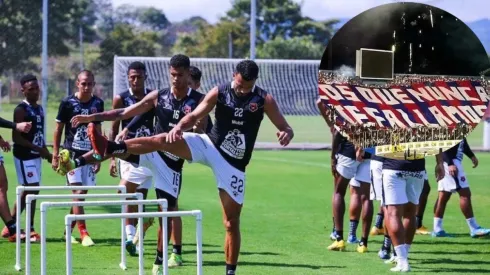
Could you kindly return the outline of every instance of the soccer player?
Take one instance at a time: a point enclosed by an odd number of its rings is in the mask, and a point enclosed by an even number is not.
[[[104,109],[104,104],[103,100],[93,94],[93,89],[95,85],[95,77],[91,71],[85,70],[79,73],[77,77],[76,85],[78,89],[76,93],[65,98],[61,101],[56,119],[56,126],[54,134],[54,141],[52,166],[55,171],[58,170],[59,158],[58,156],[61,138],[64,128],[65,132],[65,139],[63,147],[71,152],[74,158],[76,158],[91,150],[92,146],[88,138],[87,128],[87,124],[81,124],[74,127],[70,124],[70,119],[77,115],[85,115],[102,112]],[[96,174],[100,168],[100,164],[96,164],[77,167],[77,168],[68,172],[67,177],[67,184],[78,186],[94,186],[96,183]],[[83,246],[93,246],[94,244],[86,228],[86,224],[84,220],[78,220],[78,227]],[[82,206],[73,206],[69,214],[85,214]],[[73,194],[86,194],[88,190],[72,190]],[[98,121],[96,126],[101,132],[101,125]],[[72,243],[78,243],[78,241],[72,236]],[[74,201],[83,201],[83,199],[74,199]],[[74,227],[77,222],[73,222],[71,226]]]
[[[202,73],[199,68],[198,68],[194,66],[190,66],[190,70],[189,87],[197,91],[198,91],[201,85],[201,81]],[[207,125],[205,129],[205,133],[210,133],[213,126],[212,120],[210,115],[208,115],[207,118]]]
[[[24,100],[14,109],[14,122],[18,123],[23,122],[32,122],[32,129],[27,133],[23,134],[15,131],[11,132],[14,144],[13,149],[14,161],[19,185],[28,186],[39,186],[41,179],[41,168],[42,158],[51,161],[52,157],[46,146],[44,135],[44,121],[45,117],[43,108],[38,103],[40,91],[37,78],[33,75],[29,74],[22,77],[20,81],[22,91],[24,95]],[[22,211],[26,208],[25,199],[28,194],[38,194],[40,191],[24,191],[21,197],[21,201],[15,203],[12,212],[12,216],[16,218],[16,211]],[[36,206],[36,200],[31,205],[31,241],[40,242],[40,235],[34,231],[34,221]],[[20,202],[20,210],[17,208]]]
[[[10,212],[7,195],[8,186],[8,182],[4,164],[3,156],[0,153],[0,215],[6,227],[2,231],[2,237],[8,238],[10,242],[15,242],[17,237],[24,239],[26,235],[16,236],[16,222],[12,216]],[[27,133],[31,130],[32,122],[23,122],[17,123],[13,122],[0,118],[0,128],[4,128],[11,129],[15,131],[23,133]],[[0,135],[0,148],[5,152],[10,151],[10,145]]]
[[[90,127],[90,139],[94,146],[95,156],[103,160],[115,152],[121,153],[144,154],[157,150],[165,151],[191,162],[204,164],[213,170],[216,180],[223,211],[224,226],[226,230],[225,241],[226,275],[235,274],[240,248],[240,229],[239,224],[245,189],[245,170],[251,158],[256,139],[264,114],[266,114],[278,130],[277,135],[279,143],[283,146],[287,146],[293,137],[293,131],[281,113],[273,97],[264,90],[255,84],[258,77],[259,68],[253,60],[243,60],[238,63],[233,74],[233,81],[215,87],[206,95],[202,103],[193,111],[187,115],[168,133],[164,133],[153,136],[133,139],[118,143],[107,141],[94,127]],[[142,113],[152,108],[153,100],[144,100],[132,107],[112,111],[109,116],[93,116],[96,121],[105,119],[110,120],[123,119],[132,115]],[[205,118],[216,105],[215,123],[210,134],[203,134],[183,132],[192,128],[198,120]],[[81,120],[78,116],[75,121]]]
[[[396,255],[396,261],[397,265],[391,269],[391,271],[400,272],[406,272],[410,271],[410,266],[408,260],[408,255],[416,230],[416,210],[423,187],[426,172],[425,169],[425,158],[412,160],[398,160],[385,158],[383,162],[382,171],[382,192],[383,204],[386,208],[385,212],[386,216],[385,224],[392,241]],[[436,176],[438,180],[442,178],[444,173],[442,155],[441,153],[436,156],[437,163],[436,168]]]
[[[478,159],[472,151],[465,137],[459,144],[444,152],[444,167],[445,171],[444,178],[438,181],[438,187],[439,195],[435,205],[434,216],[434,226],[432,236],[437,237],[445,237],[449,236],[443,228],[443,218],[446,206],[451,196],[451,194],[457,192],[460,197],[460,207],[468,225],[471,237],[478,237],[488,235],[490,234],[490,230],[481,227],[476,221],[473,211],[471,200],[471,193],[466,175],[463,168],[462,162],[464,155],[468,156],[472,161],[474,169],[478,166]]]
[[[152,185],[152,174],[150,170],[140,164],[140,155],[130,155],[119,159],[120,181],[119,185],[125,186],[127,193],[133,193],[137,192],[142,193],[146,200],[148,190]],[[127,76],[130,87],[129,89],[115,96],[113,102],[113,109],[126,108],[142,100],[151,90],[145,88],[146,70],[146,66],[141,62],[137,61],[132,63],[128,67]],[[130,125],[132,119],[119,120],[113,122],[109,140],[114,141],[118,135],[120,124],[123,129],[120,137],[126,139],[142,136],[149,136],[153,134],[154,110],[150,110],[137,119]],[[127,237],[126,244],[126,248],[130,255],[136,256],[137,232],[136,227],[137,219],[126,219],[126,233]],[[113,156],[110,163],[110,174],[114,177],[118,177],[116,160]],[[144,227],[145,231],[152,225],[154,219],[145,219],[145,223]],[[137,205],[132,205],[127,208],[129,213],[137,212]]]

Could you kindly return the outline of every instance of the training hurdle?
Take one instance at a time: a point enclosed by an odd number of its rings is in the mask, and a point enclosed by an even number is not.
[[[18,186],[16,189],[16,200],[18,205],[18,209],[16,212],[16,261],[15,268],[18,272],[22,270],[21,265],[21,240],[19,236],[21,235],[21,228],[20,223],[21,217],[20,208],[21,196],[24,191],[32,191],[55,190],[118,190],[122,193],[126,193],[126,186],[121,186],[116,185],[114,186]],[[121,222],[124,224],[124,221]]]
[[[65,216],[65,226],[67,230],[66,245],[66,274],[72,275],[72,245],[70,240],[71,236],[70,230],[72,221],[83,220],[106,219],[125,219],[138,218],[138,219],[155,217],[162,218],[163,222],[162,226],[163,228],[162,232],[163,250],[163,261],[164,275],[168,275],[168,258],[167,225],[166,218],[171,217],[194,216],[196,220],[196,231],[197,275],[203,275],[202,260],[202,212],[199,210],[193,210],[191,211],[158,212],[132,213],[110,214],[97,214],[75,215],[71,214]],[[140,262],[139,269],[139,275],[144,275],[144,267]]]
[[[61,202],[42,202],[40,207],[41,215],[41,275],[47,275],[46,254],[46,245],[47,223],[47,209],[54,207],[89,206],[95,206],[132,205],[138,205],[138,206],[155,204],[160,205],[163,211],[167,211],[168,204],[166,199],[159,199],[155,200],[137,200],[115,201],[83,201]],[[139,256],[139,264],[143,267],[143,241],[141,241],[138,243],[140,251]],[[139,219],[139,236],[140,240],[143,240],[143,236],[144,232],[143,227],[143,223],[142,219]],[[125,252],[125,247],[121,245],[121,253],[124,254]]]
[[[26,195],[26,235],[30,237],[31,229],[31,216],[30,205],[33,200],[44,199],[99,199],[106,198],[104,199],[117,198],[115,199],[133,198],[137,200],[143,200],[143,193],[132,193],[128,194],[127,193],[123,194],[78,194],[56,195]],[[25,262],[26,270],[26,275],[30,275],[30,247],[31,245],[30,238],[26,237],[26,264]],[[125,241],[124,218],[121,223],[121,250],[124,251]],[[120,266],[122,269],[126,269],[126,254],[122,252],[121,258],[121,262]],[[138,211],[142,213],[142,205],[140,205]],[[121,206],[123,212],[125,212],[125,206]],[[70,228],[70,243],[71,241],[71,226]]]

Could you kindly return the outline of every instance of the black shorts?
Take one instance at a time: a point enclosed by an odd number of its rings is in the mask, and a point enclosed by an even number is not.
[[[177,200],[179,200],[168,193],[160,189],[156,188],[155,189],[157,199],[166,199],[168,203],[168,208],[175,208],[177,205]],[[180,188],[179,190],[179,195],[180,193]]]

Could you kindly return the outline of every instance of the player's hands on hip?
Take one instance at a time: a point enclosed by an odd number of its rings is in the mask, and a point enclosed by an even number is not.
[[[99,163],[97,163],[93,165],[93,171],[96,175],[100,170],[101,164]]]
[[[436,180],[439,181],[443,179],[445,174],[445,171],[443,163],[438,163],[440,164],[436,164],[435,170]]]
[[[0,148],[5,152],[9,152],[11,148],[10,144],[7,142],[1,137],[0,138]]]
[[[115,159],[111,159],[110,165],[109,170],[110,168],[110,176],[113,177],[118,177],[118,172],[117,168],[116,161]]]
[[[473,168],[476,168],[478,165],[479,164],[478,159],[476,156],[473,156],[471,159],[473,164]]]
[[[166,142],[169,143],[173,143],[177,141],[182,139],[183,137],[183,133],[180,127],[177,124],[166,136]]]
[[[81,124],[84,124],[92,122],[90,115],[76,115],[78,116],[74,116],[70,121],[73,127],[76,127]]]
[[[450,175],[453,177],[457,176],[458,170],[456,166],[454,165],[450,165],[449,167],[448,165],[448,170]]]
[[[59,156],[57,154],[53,154],[51,162],[52,167],[54,171],[57,171],[59,164]]]
[[[287,146],[290,142],[294,136],[292,129],[287,129],[283,131],[278,131],[276,134],[278,138],[278,140],[281,146]]]
[[[18,132],[27,133],[29,132],[32,126],[32,122],[21,122],[16,124],[16,129]]]
[[[121,132],[120,131],[116,137],[115,136],[115,141],[117,142],[125,140],[129,132],[130,131],[126,128],[124,128]]]

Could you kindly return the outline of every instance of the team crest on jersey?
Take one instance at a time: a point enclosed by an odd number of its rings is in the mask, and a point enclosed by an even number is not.
[[[249,110],[252,112],[254,112],[258,110],[258,106],[257,103],[250,103],[249,106]]]
[[[183,112],[186,114],[190,113],[192,109],[190,106],[186,105],[183,107]]]
[[[28,172],[27,175],[27,177],[31,178],[32,176],[33,178],[33,173],[32,172]]]
[[[74,113],[79,113],[81,109],[80,106],[76,105],[75,107],[74,105]]]
[[[70,177],[71,176],[75,175],[75,170],[73,170],[69,172]]]
[[[97,113],[97,108],[95,107],[91,107],[91,113]]]

